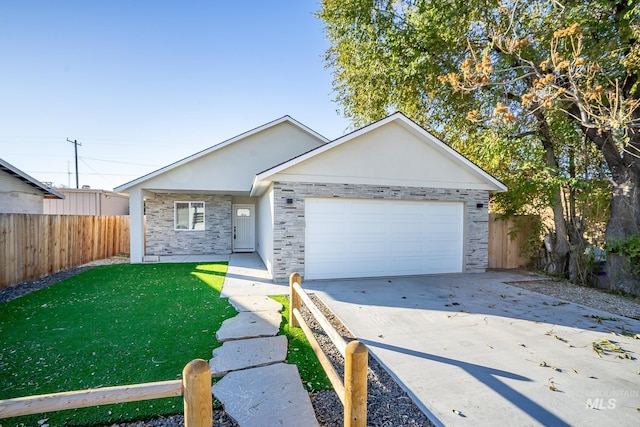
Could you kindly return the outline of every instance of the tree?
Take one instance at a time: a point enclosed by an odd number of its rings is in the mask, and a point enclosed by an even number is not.
[[[442,1],[324,0],[319,14],[331,43],[326,59],[334,74],[334,88],[345,115],[352,118],[357,125],[383,116],[398,108],[422,124],[427,124],[447,140],[477,152],[489,142],[494,149],[491,154],[500,157],[510,153],[517,164],[509,166],[499,177],[504,179],[517,170],[520,184],[523,176],[536,175],[541,186],[530,186],[539,199],[547,199],[554,212],[553,272],[572,271],[583,247],[583,224],[577,210],[576,198],[587,185],[598,186],[604,177],[610,184],[611,212],[606,232],[608,242],[629,238],[640,231],[640,121],[638,79],[640,72],[640,49],[638,45],[640,10],[638,3],[625,0],[568,1],[544,0],[519,1],[457,0]],[[609,257],[609,275],[616,289],[640,294],[640,278],[633,275],[624,258],[614,254]]]

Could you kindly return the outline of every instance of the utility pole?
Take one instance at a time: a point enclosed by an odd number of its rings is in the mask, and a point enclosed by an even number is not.
[[[75,152],[75,161],[76,181],[76,188],[79,189],[79,183],[78,164],[78,149],[77,147],[82,145],[83,144],[77,142],[77,140],[75,140],[71,141],[71,140],[67,138],[67,141],[73,144],[74,144]]]

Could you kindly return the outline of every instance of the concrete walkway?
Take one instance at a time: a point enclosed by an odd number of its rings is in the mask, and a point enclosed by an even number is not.
[[[265,266],[260,257],[254,253],[234,253],[229,256],[229,262],[228,269],[221,294],[222,297],[260,295],[268,296],[275,295],[285,295],[289,293],[288,285],[278,284],[274,283]]]
[[[314,427],[318,426],[309,396],[303,385],[296,365],[286,365],[287,337],[277,336],[282,319],[281,313],[282,305],[266,296],[287,293],[288,286],[276,285],[271,281],[261,260],[256,254],[232,254],[229,260],[229,266],[221,297],[229,297],[229,301],[239,313],[236,317],[225,320],[215,336],[224,345],[215,349],[210,364],[213,377],[224,377],[212,386],[212,393],[222,404],[226,411],[242,427],[276,426],[305,427]]]
[[[390,373],[436,425],[457,426],[530,425],[561,426],[640,425],[640,340],[620,333],[640,334],[640,322],[510,286],[504,282],[540,279],[524,273],[490,272],[482,274],[461,274],[354,280],[305,282],[302,287],[315,292]],[[593,349],[593,343],[604,338],[618,345],[629,355],[611,352],[599,356]]]

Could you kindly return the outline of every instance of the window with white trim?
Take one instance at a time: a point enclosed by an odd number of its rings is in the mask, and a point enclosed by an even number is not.
[[[186,202],[176,201],[174,204],[174,230],[205,230],[205,203],[200,201],[190,202]]]

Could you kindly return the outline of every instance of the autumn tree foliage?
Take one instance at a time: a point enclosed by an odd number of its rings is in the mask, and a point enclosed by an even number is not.
[[[511,191],[497,200],[496,206],[509,213],[519,213],[534,206],[548,206],[553,210],[554,228],[546,240],[550,249],[549,272],[579,278],[590,216],[595,204],[602,205],[603,196],[609,199],[605,239],[610,243],[628,240],[640,232],[640,45],[640,7],[637,0],[594,0],[572,1],[553,0],[505,1],[473,0],[324,0],[319,14],[331,44],[326,59],[334,77],[334,89],[343,114],[351,118],[356,126],[400,109],[506,182]],[[640,294],[640,278],[629,268],[628,257],[618,252],[608,255],[608,275],[613,288]]]

